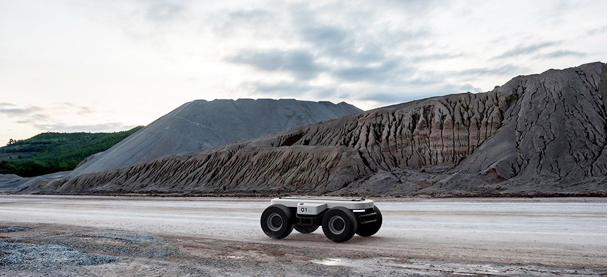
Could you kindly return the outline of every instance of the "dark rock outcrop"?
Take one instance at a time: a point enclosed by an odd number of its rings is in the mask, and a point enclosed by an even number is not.
[[[439,195],[606,194],[606,63],[593,63],[562,70],[550,70],[541,74],[517,77],[490,92],[475,94],[467,93],[426,99],[377,109],[287,131],[268,137],[212,149],[200,153],[167,157],[128,168],[58,180],[36,189],[44,193],[186,193],[278,193],[411,195],[422,194]]]

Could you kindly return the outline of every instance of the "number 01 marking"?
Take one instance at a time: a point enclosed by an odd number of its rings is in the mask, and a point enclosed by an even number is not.
[[[307,212],[307,208],[305,207],[301,207],[300,210],[302,212]]]

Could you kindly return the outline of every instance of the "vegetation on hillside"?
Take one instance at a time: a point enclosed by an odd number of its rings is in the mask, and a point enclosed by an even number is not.
[[[139,126],[130,130],[111,133],[87,133],[83,132],[75,133],[63,133],[49,132],[40,134],[28,139],[16,141],[11,139],[6,147],[0,147],[0,174],[16,174],[23,177],[28,177],[41,175],[61,171],[72,170],[82,161],[87,157],[93,154],[106,150],[143,127]]]

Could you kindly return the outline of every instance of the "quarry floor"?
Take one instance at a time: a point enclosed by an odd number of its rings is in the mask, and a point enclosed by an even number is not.
[[[607,249],[607,198],[552,198],[374,199],[383,213],[384,221],[382,228],[374,237],[365,238],[356,236],[346,243],[338,244],[327,240],[320,229],[306,236],[295,231],[284,240],[273,240],[265,236],[259,225],[259,218],[270,198],[192,198],[65,196],[26,196],[0,195],[0,276],[158,276],[169,275],[192,276],[315,276],[331,275],[350,276],[391,276],[500,275],[514,276],[529,275],[589,276],[606,275]]]

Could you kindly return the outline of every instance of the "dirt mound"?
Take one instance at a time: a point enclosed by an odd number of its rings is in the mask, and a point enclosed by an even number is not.
[[[468,93],[425,99],[351,115],[327,122],[297,128],[268,137],[212,149],[200,153],[167,157],[128,168],[55,181],[40,189],[46,193],[120,193],[131,192],[154,193],[277,193],[415,195],[489,195],[606,194],[606,65],[599,62],[561,70],[550,70],[541,74],[517,77],[490,92],[475,94]]]
[[[106,151],[90,157],[69,175],[73,176],[127,167],[150,161],[160,157],[202,150],[271,134],[301,126],[337,118],[347,115],[360,112],[358,108],[345,103],[299,101],[291,99],[274,100],[270,99],[239,99],[237,100],[216,100],[212,101],[198,100],[187,103],[155,121],[136,133],[130,136]]]

